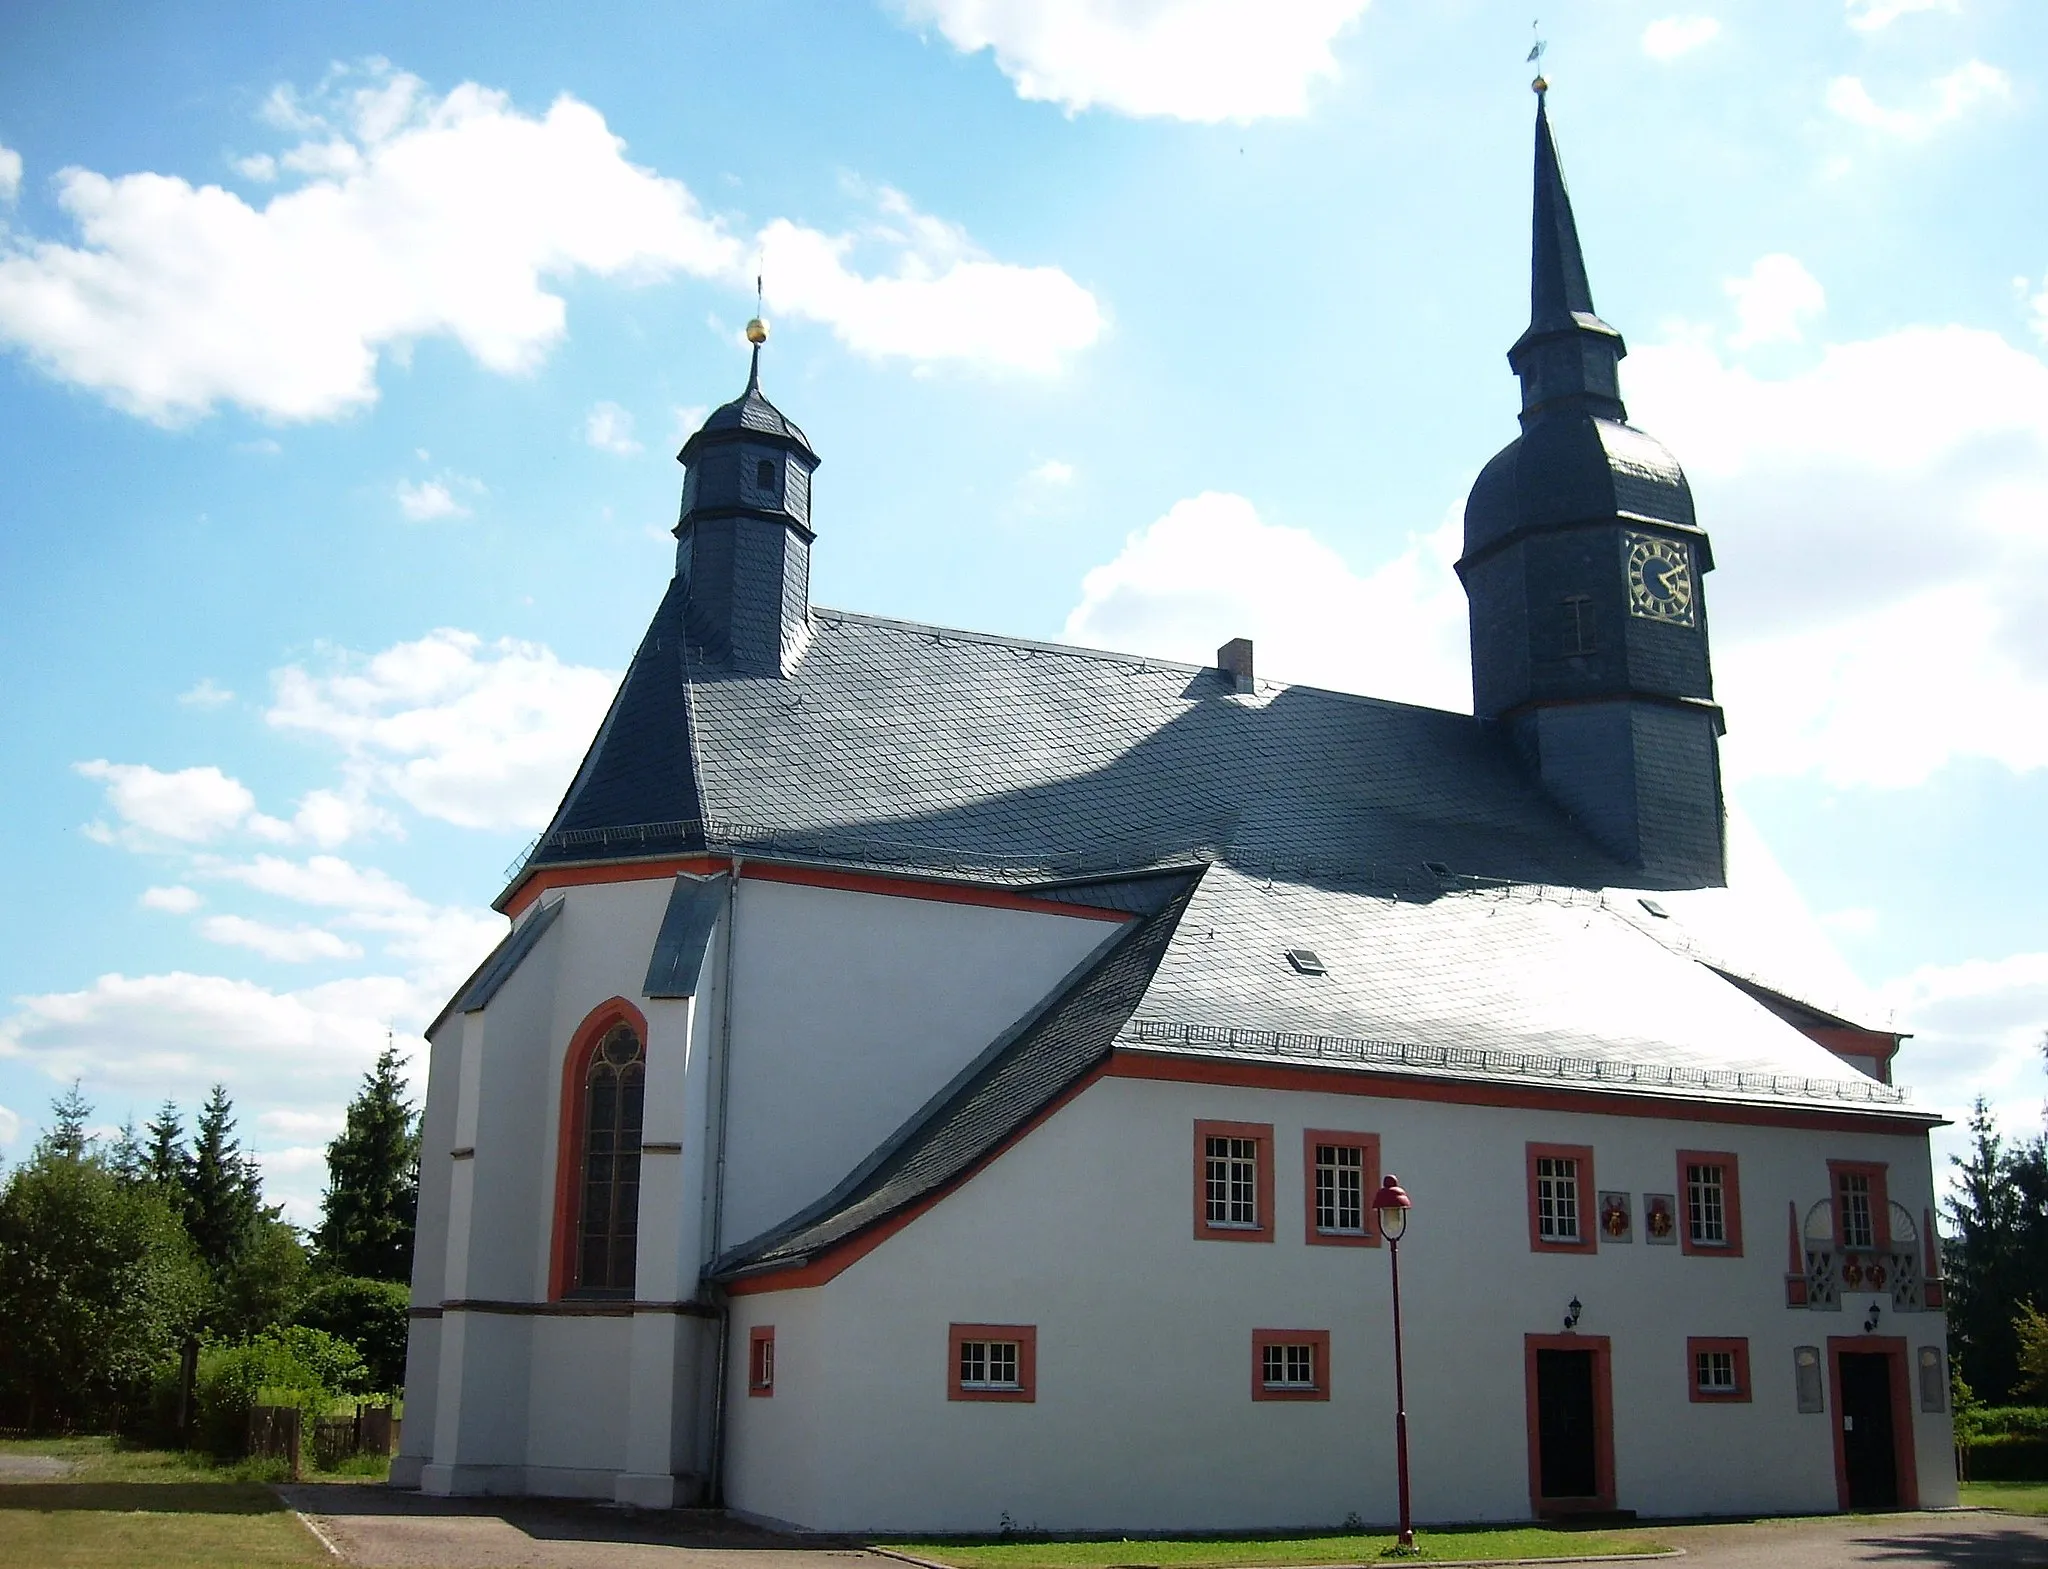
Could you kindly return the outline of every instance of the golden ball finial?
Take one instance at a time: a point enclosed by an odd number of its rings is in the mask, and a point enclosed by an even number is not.
[[[765,342],[769,334],[768,325],[764,319],[758,316],[749,320],[745,329],[745,334],[749,342],[757,346]]]
[[[1540,96],[1546,93],[1549,85],[1546,78],[1540,74],[1531,81],[1531,90]]]

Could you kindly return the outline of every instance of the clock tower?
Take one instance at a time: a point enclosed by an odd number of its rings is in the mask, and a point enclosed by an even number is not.
[[[1468,497],[1460,574],[1468,594],[1475,715],[1503,726],[1543,788],[1646,888],[1717,886],[1726,880],[1718,745],[1724,723],[1713,698],[1703,577],[1714,563],[1683,472],[1666,448],[1628,423],[1617,380],[1623,338],[1596,314],[1539,77],[1535,143],[1531,321],[1507,356],[1522,385],[1521,434],[1485,466]]]

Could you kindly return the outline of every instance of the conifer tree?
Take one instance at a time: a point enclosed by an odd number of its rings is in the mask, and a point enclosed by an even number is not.
[[[192,1151],[183,1171],[187,1225],[202,1260],[217,1281],[226,1277],[261,1215],[260,1174],[243,1154],[236,1139],[232,1104],[222,1084],[214,1085],[196,1123]]]
[[[106,1156],[110,1172],[124,1185],[138,1185],[148,1182],[147,1155],[141,1142],[131,1116],[124,1121]]]
[[[322,1266],[334,1274],[400,1282],[409,1281],[418,1186],[419,1126],[413,1108],[406,1099],[396,1049],[388,1042],[347,1111],[344,1131],[328,1146],[329,1185],[323,1200],[323,1220],[313,1236]]]
[[[147,1180],[170,1195],[175,1206],[182,1203],[183,1185],[189,1157],[186,1147],[181,1115],[175,1103],[167,1099],[144,1129],[148,1137],[145,1154]]]
[[[94,1107],[83,1095],[79,1082],[75,1080],[71,1087],[52,1101],[52,1124],[36,1147],[36,1155],[77,1161],[86,1157],[91,1140],[85,1131]]]

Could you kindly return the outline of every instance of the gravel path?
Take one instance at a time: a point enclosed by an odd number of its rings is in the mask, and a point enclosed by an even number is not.
[[[2048,1566],[2048,1519],[1975,1511],[1745,1524],[1674,1527],[1644,1526],[1643,1531],[1685,1549],[1689,1563],[1704,1569],[1840,1569],[1860,1565],[1885,1565],[1892,1569],[2005,1569],[2009,1566]]]
[[[59,1479],[71,1472],[71,1463],[60,1458],[28,1454],[0,1453],[0,1481],[42,1481]]]

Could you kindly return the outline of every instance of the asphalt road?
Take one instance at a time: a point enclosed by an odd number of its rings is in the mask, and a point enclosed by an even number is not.
[[[2002,1569],[2008,1566],[2048,1566],[2048,1519],[1972,1511],[1723,1525],[1643,1528],[1683,1549],[1700,1569],[1837,1569],[1841,1566],[1882,1565],[1895,1569]]]

